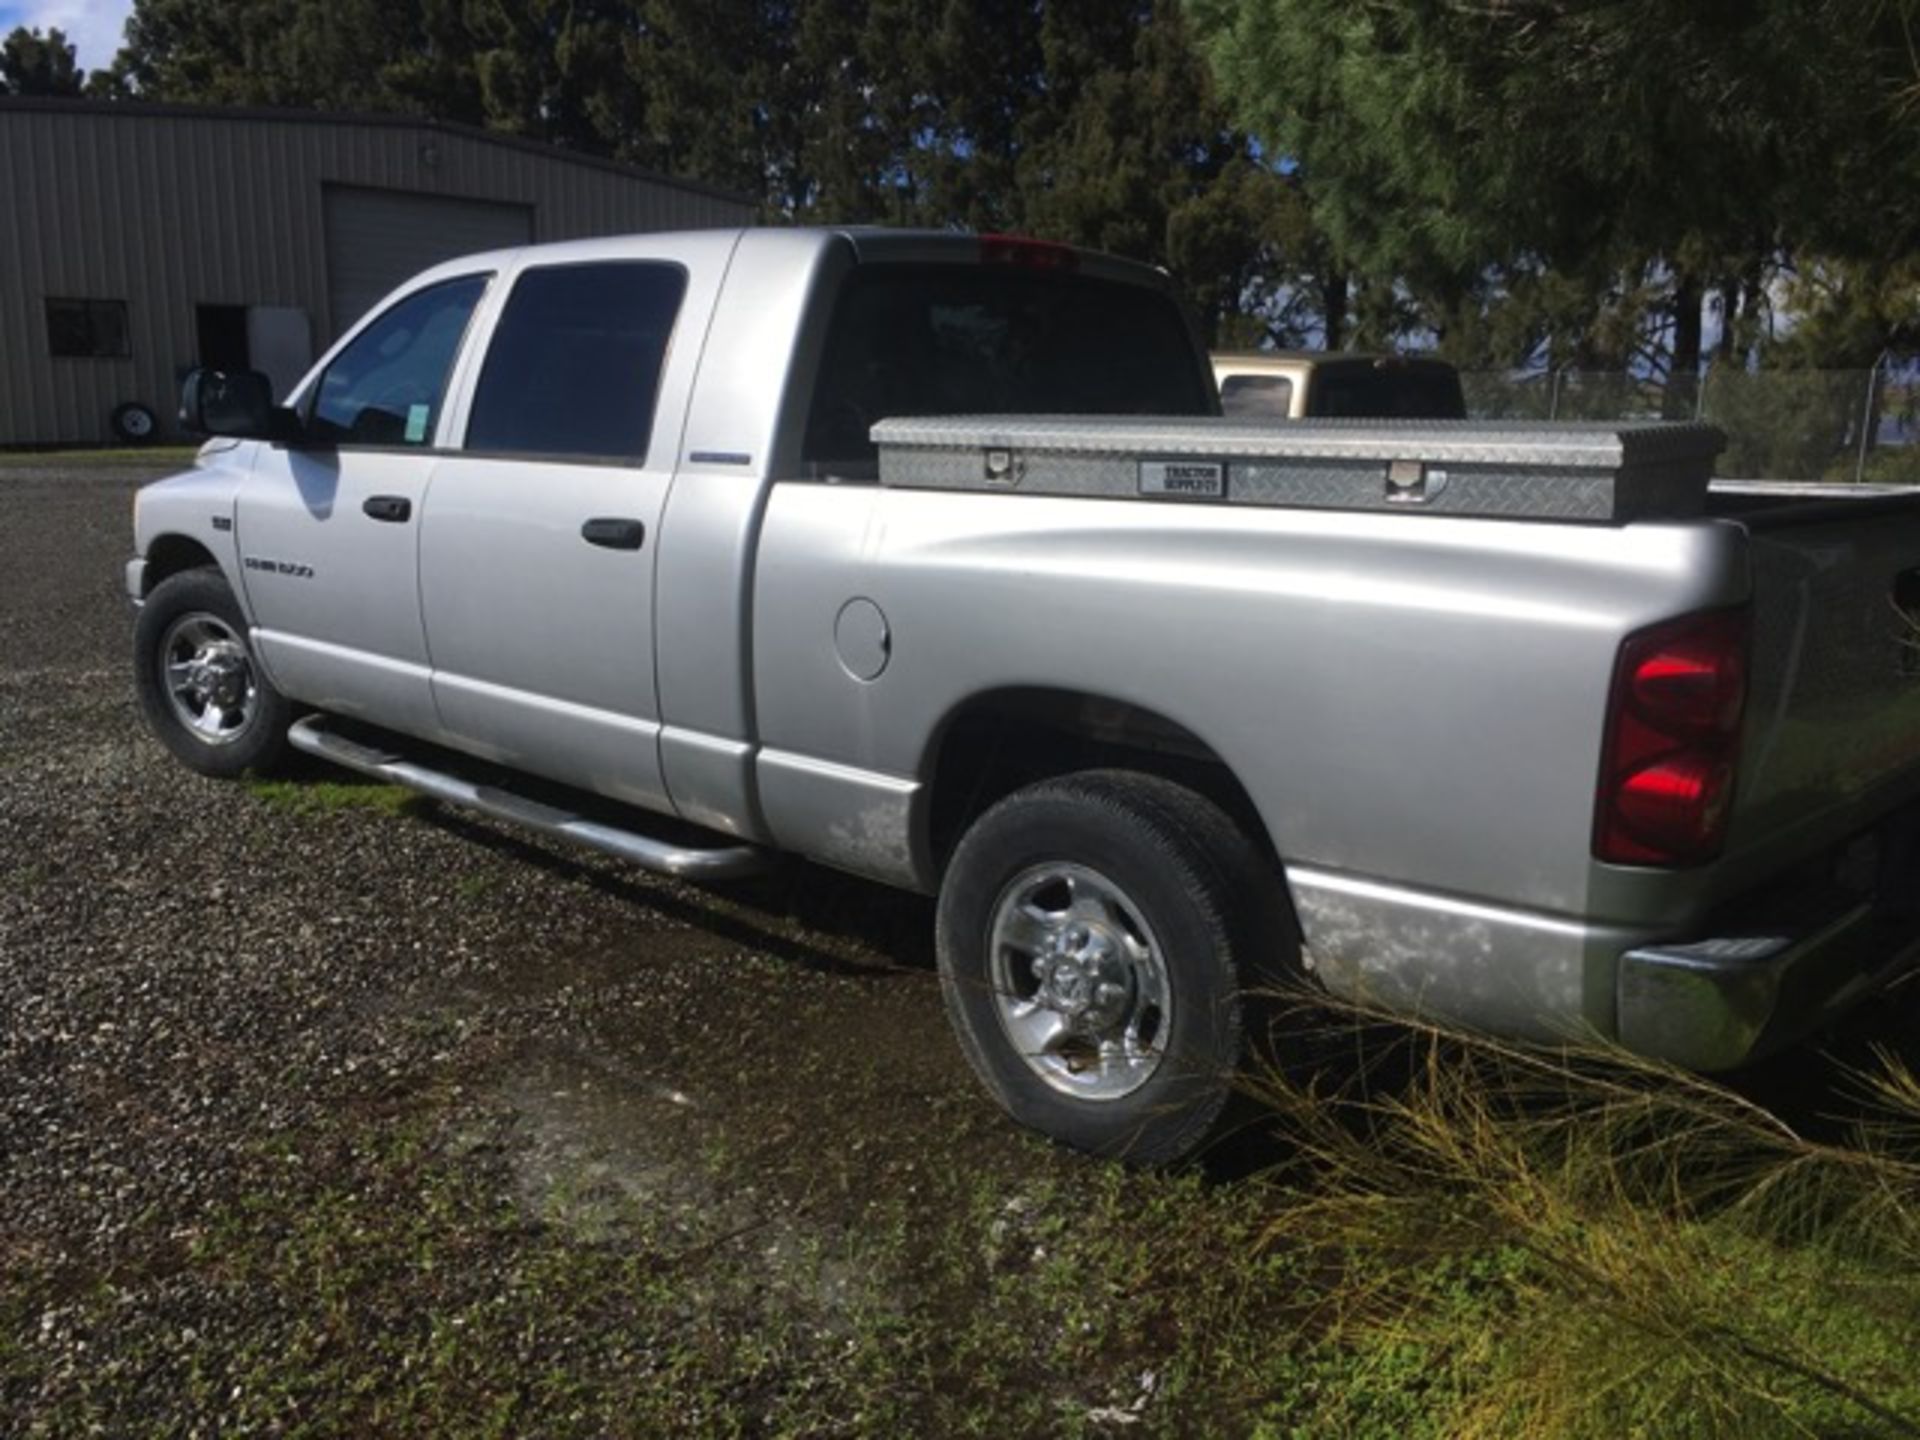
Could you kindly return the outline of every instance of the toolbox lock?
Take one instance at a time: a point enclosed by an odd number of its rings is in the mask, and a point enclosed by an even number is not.
[[[1017,485],[1024,471],[1024,463],[1011,448],[990,448],[984,452],[983,476],[988,484],[1007,486]]]
[[[1398,504],[1425,504],[1438,497],[1447,488],[1448,474],[1444,469],[1425,466],[1421,461],[1397,460],[1389,463],[1386,475],[1385,497],[1388,502]]]

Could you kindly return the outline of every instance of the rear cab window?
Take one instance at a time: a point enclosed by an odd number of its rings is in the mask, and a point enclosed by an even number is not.
[[[1092,276],[994,265],[875,263],[854,268],[835,300],[805,434],[803,457],[814,472],[870,478],[878,459],[868,431],[882,418],[956,414],[1206,415],[1216,413],[1213,381],[1175,300],[1155,288]]]

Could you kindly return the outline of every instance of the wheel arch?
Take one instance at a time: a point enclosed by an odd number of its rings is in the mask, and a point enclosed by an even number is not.
[[[1280,856],[1258,806],[1227,760],[1198,734],[1158,711],[1096,692],[1042,687],[1003,687],[975,694],[951,708],[934,732],[921,767],[928,791],[923,813],[925,850],[936,884],[968,824],[996,801],[1028,784],[1083,769],[1109,767],[1141,771],[1181,783],[1213,800],[1242,827],[1277,868]]]
[[[150,594],[161,583],[175,575],[195,568],[219,568],[219,562],[212,552],[198,539],[175,532],[167,532],[156,537],[147,548],[143,581],[143,596]]]

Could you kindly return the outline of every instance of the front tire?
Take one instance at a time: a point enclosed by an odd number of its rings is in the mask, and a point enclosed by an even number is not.
[[[987,1088],[1019,1122],[1075,1148],[1145,1164],[1171,1163],[1200,1150],[1223,1118],[1248,1049],[1248,987],[1276,982],[1297,963],[1297,940],[1276,873],[1242,829],[1210,800],[1159,777],[1122,771],[1088,771],[1030,785],[989,808],[968,830],[953,855],[939,899],[936,946],[947,1008],[966,1057]]]
[[[136,688],[148,728],[180,761],[201,774],[221,778],[271,770],[284,756],[292,708],[270,683],[249,650],[247,621],[228,583],[217,569],[199,568],[171,576],[155,588],[139,612],[133,641]]]

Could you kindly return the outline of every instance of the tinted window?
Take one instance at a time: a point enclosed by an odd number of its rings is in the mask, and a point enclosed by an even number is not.
[[[1003,267],[874,265],[854,271],[835,307],[807,431],[805,457],[814,462],[866,462],[876,455],[867,431],[882,418],[944,414],[1080,414],[1199,415],[1213,413],[1213,385],[1175,303],[1154,289],[1056,272],[1035,273]]]
[[[1435,419],[1465,418],[1464,398],[1457,373],[1443,365],[1370,364],[1330,367],[1319,372],[1314,383],[1312,413],[1330,417]]]
[[[1289,418],[1293,389],[1292,380],[1281,375],[1230,375],[1221,385],[1222,411],[1228,417],[1257,418]]]
[[[345,444],[430,446],[444,398],[448,374],[472,312],[486,286],[487,276],[469,276],[431,286],[399,301],[362,331],[332,362],[320,381],[309,420],[310,432],[319,440]]]
[[[643,460],[647,452],[661,373],[687,279],[680,266],[653,262],[618,262],[549,267],[522,273],[495,328],[476,393],[465,443],[469,450]]]

